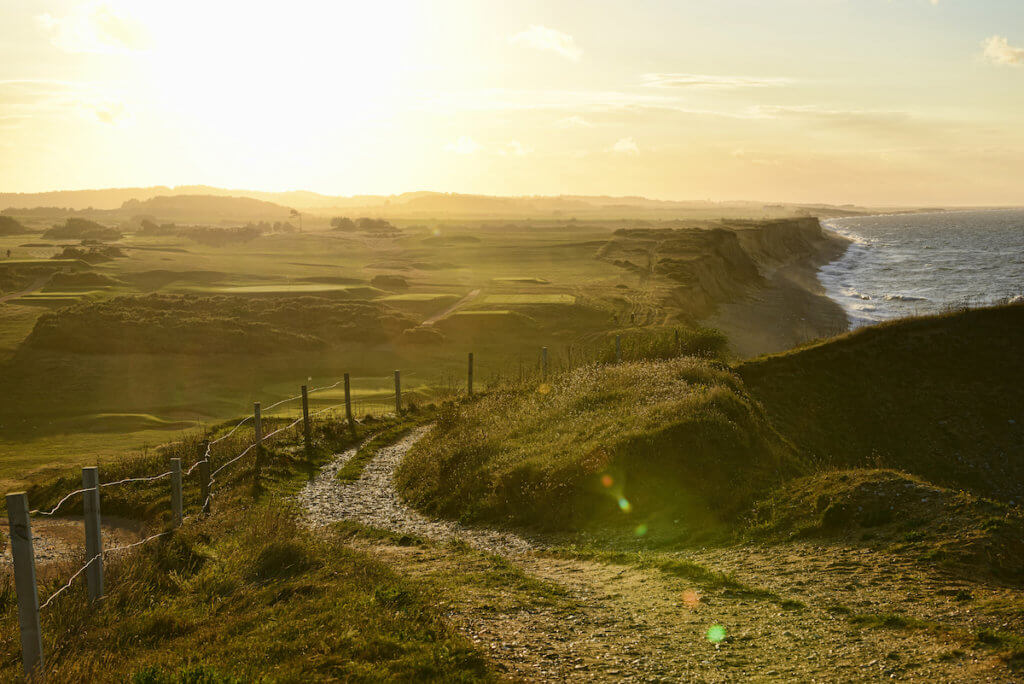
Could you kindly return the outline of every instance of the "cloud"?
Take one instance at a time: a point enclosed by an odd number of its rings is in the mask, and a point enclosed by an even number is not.
[[[1011,46],[1007,38],[996,35],[984,40],[982,44],[984,50],[984,57],[991,62],[995,64],[1006,65],[1024,65],[1024,48]]]
[[[649,73],[642,76],[643,84],[648,87],[665,88],[735,89],[746,88],[776,87],[790,84],[791,80],[783,78],[770,78],[739,76],[723,76],[677,73]]]
[[[497,151],[500,156],[516,156],[520,157],[525,156],[532,152],[532,149],[525,146],[518,141],[513,140],[507,143]]]
[[[620,139],[610,148],[612,152],[622,154],[634,156],[639,154],[640,152],[639,146],[633,137],[626,137]]]
[[[906,112],[878,110],[856,110],[832,109],[811,105],[792,106],[758,105],[748,109],[752,118],[772,119],[795,118],[851,126],[891,127],[915,124],[911,115]]]
[[[102,123],[110,125],[118,125],[127,121],[131,118],[127,108],[123,102],[112,100],[102,100],[89,103],[83,103],[82,107],[85,113],[90,114]]]
[[[51,79],[11,79],[0,81],[0,118],[9,122],[38,120],[43,118],[60,119],[76,116],[110,125],[118,125],[131,119],[131,112],[117,93],[105,92],[94,83],[86,82],[74,82]]]
[[[90,2],[78,6],[66,15],[58,16],[46,13],[37,16],[36,21],[41,30],[48,35],[53,45],[67,52],[76,53],[121,54],[145,50],[148,44],[148,35],[141,23],[104,2]]]
[[[556,126],[567,129],[574,128],[589,128],[595,125],[583,117],[578,115],[572,115],[561,119],[556,122]]]
[[[460,136],[455,142],[446,144],[445,149],[448,151],[464,155],[474,154],[482,149],[480,145],[472,138],[468,136]]]
[[[528,29],[510,37],[509,42],[514,45],[528,47],[543,51],[551,51],[573,61],[579,61],[583,53],[582,49],[577,46],[573,37],[569,35],[548,27],[537,25],[531,25]]]

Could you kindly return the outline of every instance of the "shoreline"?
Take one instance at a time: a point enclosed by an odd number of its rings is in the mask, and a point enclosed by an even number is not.
[[[817,339],[843,334],[851,330],[853,322],[841,304],[831,297],[819,274],[822,268],[844,257],[854,241],[822,225],[822,239],[814,255],[785,264],[763,275],[764,283],[752,288],[742,297],[720,304],[714,314],[704,319],[705,324],[722,330],[729,338],[730,351],[738,358],[747,359],[766,354],[785,351]]]

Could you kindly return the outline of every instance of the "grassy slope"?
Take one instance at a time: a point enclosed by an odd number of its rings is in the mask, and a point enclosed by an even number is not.
[[[736,369],[754,396],[762,402],[775,426],[805,452],[828,466],[900,468],[944,486],[972,489],[983,495],[1020,502],[1024,489],[1024,358],[1020,353],[1024,340],[1024,306],[1015,305],[902,321],[868,328],[807,348],[744,363]]]
[[[173,534],[107,560],[105,600],[88,610],[81,580],[42,613],[48,679],[55,681],[230,682],[265,678],[288,681],[336,679],[353,681],[408,680],[478,681],[494,678],[489,664],[472,646],[449,626],[425,589],[352,547],[348,529],[314,533],[299,525],[294,512],[284,500],[332,453],[345,447],[351,439],[345,426],[326,422],[316,425],[314,453],[306,456],[293,448],[301,439],[294,429],[267,456],[262,487],[254,490],[246,460],[221,475],[222,486],[211,517],[190,522]],[[104,513],[131,516],[158,530],[167,524],[169,505],[165,482],[113,488],[104,492]],[[0,594],[0,679],[15,680],[20,673],[17,615],[7,578]],[[105,479],[159,471],[171,453],[190,463],[201,453],[204,441],[199,434],[161,453],[142,456],[107,467]],[[70,475],[30,490],[33,504],[49,504],[77,483]],[[241,448],[250,436],[242,431],[219,444],[213,455],[215,465]],[[74,568],[66,567],[43,578],[40,594],[46,598]],[[186,510],[195,511],[199,504],[193,481],[187,483]],[[375,426],[386,431],[392,424],[384,421]]]
[[[497,391],[472,404],[451,409],[407,457],[396,478],[401,489],[414,504],[428,511],[454,517],[550,527],[566,527],[627,514],[622,520],[637,526],[661,514],[683,517],[692,531],[716,515],[729,515],[749,500],[755,491],[801,469],[792,451],[773,431],[736,376],[717,363],[693,358],[666,361],[589,366],[558,376],[551,383]]]

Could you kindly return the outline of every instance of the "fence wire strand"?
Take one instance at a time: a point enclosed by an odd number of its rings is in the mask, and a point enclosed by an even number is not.
[[[75,580],[93,564],[96,560],[100,559],[103,555],[125,550],[145,544],[155,539],[171,534],[174,530],[173,529],[152,535],[142,540],[129,544],[111,548],[102,551],[91,558],[69,578],[67,582],[47,598],[47,599],[39,608],[40,611],[44,609],[61,594],[72,586]]]
[[[132,543],[103,550],[88,560],[59,588],[55,591],[39,606],[39,611],[47,608],[54,600],[71,587],[76,579],[80,576],[95,562],[107,554],[123,551],[143,545],[156,539],[173,533],[176,529],[169,529]],[[67,494],[49,511],[32,510],[29,515],[52,516],[68,501],[77,495],[102,488],[138,482],[149,482],[172,476],[172,470],[153,476],[133,477],[99,484],[97,487],[78,489]],[[211,450],[214,445],[227,439],[248,422],[255,418],[247,415],[226,433],[217,439],[208,441],[203,457],[195,462],[183,475],[188,476],[201,464],[210,462]],[[237,455],[217,468],[210,476],[209,486],[211,490],[200,509],[206,511],[213,498],[212,488],[216,481],[216,476],[233,464],[237,462],[259,445],[253,441]],[[298,425],[305,418],[300,416],[290,423],[263,436],[261,441],[267,440]],[[325,413],[342,409],[346,405],[342,403],[309,412],[309,419]],[[335,383],[307,391],[307,395],[337,388],[345,380],[340,380]],[[264,411],[269,411],[279,406],[302,398],[301,394],[277,402],[267,407]],[[361,402],[354,402],[355,406],[370,406]],[[190,515],[183,518],[182,523],[194,517]]]

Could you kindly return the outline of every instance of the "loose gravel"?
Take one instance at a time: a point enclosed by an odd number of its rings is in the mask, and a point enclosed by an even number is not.
[[[394,473],[408,450],[429,428],[417,429],[393,445],[381,449],[375,459],[367,464],[360,478],[353,482],[338,481],[337,474],[358,450],[354,448],[341,454],[321,471],[298,495],[299,502],[307,512],[307,522],[314,527],[321,527],[340,520],[350,520],[404,534],[409,534],[440,541],[460,540],[478,549],[505,556],[519,555],[537,549],[536,545],[518,535],[504,531],[466,527],[452,521],[429,519],[411,508],[400,499],[393,483]]]

